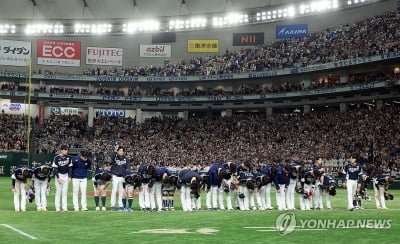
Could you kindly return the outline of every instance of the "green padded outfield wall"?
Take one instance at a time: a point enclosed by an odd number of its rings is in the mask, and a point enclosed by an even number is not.
[[[29,154],[25,153],[0,152],[0,176],[6,176],[10,177],[16,166],[21,165],[29,165],[30,167],[34,167],[38,164],[45,163],[47,164],[52,162],[55,155],[53,154],[30,154],[30,161],[28,164],[28,155]]]

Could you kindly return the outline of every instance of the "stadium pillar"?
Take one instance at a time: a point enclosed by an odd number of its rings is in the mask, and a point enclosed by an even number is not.
[[[188,120],[189,113],[188,110],[185,110],[183,113],[183,120],[186,121]]]
[[[304,109],[304,114],[306,114],[310,113],[310,105],[304,105],[303,111]]]
[[[340,103],[340,112],[342,113],[346,112],[347,108],[347,104],[345,103]]]
[[[273,111],[272,107],[267,107],[266,110],[266,117],[272,117],[273,113]]]
[[[93,123],[94,113],[93,103],[88,103],[88,125],[90,128],[93,127]]]
[[[142,110],[138,108],[137,110],[136,108],[136,123],[138,124],[142,123]]]
[[[348,79],[346,74],[341,74],[340,77],[340,84],[347,83]]]
[[[376,102],[377,110],[381,110],[383,106],[383,101],[381,100],[377,100]]]

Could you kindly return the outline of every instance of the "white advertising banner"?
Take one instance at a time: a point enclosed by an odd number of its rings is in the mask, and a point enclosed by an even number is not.
[[[142,45],[141,43],[140,48],[140,57],[160,57],[162,58],[167,57],[171,57],[171,45]]]
[[[91,47],[87,47],[86,52],[86,64],[93,65],[107,65],[118,66],[122,66],[123,53],[123,49],[119,48],[111,48]]]
[[[31,58],[31,42],[20,41],[4,40],[0,40],[0,65],[24,66],[29,66],[29,61]]]

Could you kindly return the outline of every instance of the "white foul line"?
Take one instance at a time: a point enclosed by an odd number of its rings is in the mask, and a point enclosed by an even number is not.
[[[295,231],[316,231],[327,230],[329,229],[295,229]],[[278,230],[274,229],[270,229],[272,230],[257,230],[255,231],[262,232],[275,232]]]
[[[0,224],[1,225],[2,225],[21,234],[22,235],[23,235],[31,239],[37,239],[37,238],[24,232],[17,229],[9,225],[5,224]]]

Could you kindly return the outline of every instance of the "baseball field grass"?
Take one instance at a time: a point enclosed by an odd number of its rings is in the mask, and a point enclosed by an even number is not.
[[[54,205],[54,182],[52,182],[52,191],[48,197],[48,212],[36,212],[36,207],[34,203],[28,203],[27,212],[15,212],[13,206],[13,196],[11,190],[11,180],[7,177],[0,177],[0,243],[208,243],[318,243],[392,243],[397,241],[400,230],[400,190],[389,191],[394,195],[394,200],[387,201],[388,210],[376,210],[374,201],[363,201],[364,210],[346,211],[345,190],[338,190],[337,194],[332,201],[333,210],[291,211],[270,210],[266,211],[204,211],[182,212],[179,198],[175,200],[175,211],[155,212],[139,212],[138,201],[134,198],[134,212],[106,211],[95,212],[93,196],[88,197],[89,212],[74,212],[72,205],[72,194],[68,195],[68,202],[69,212],[55,212]],[[275,192],[271,192],[272,202],[275,207]],[[88,181],[88,192],[92,191],[91,181]],[[203,194],[202,199],[204,207],[205,199]],[[296,194],[296,203],[298,206],[298,198]],[[71,193],[72,186],[68,188]],[[107,201],[109,210],[109,197]]]

